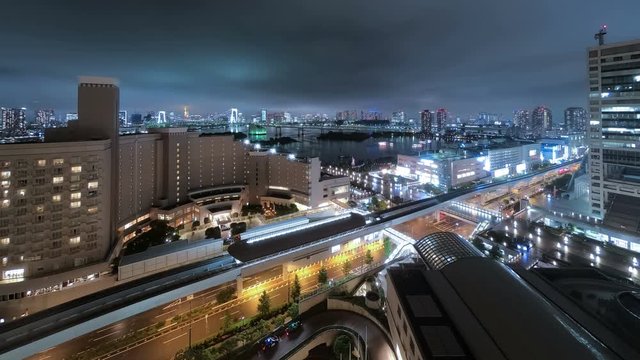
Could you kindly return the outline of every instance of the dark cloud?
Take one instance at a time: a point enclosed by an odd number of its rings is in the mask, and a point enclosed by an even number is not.
[[[609,24],[611,42],[640,37],[635,17],[640,10],[639,0],[596,1],[592,0],[540,0],[534,1],[478,0],[351,0],[305,1],[301,0],[227,1],[141,1],[22,0],[4,4],[0,32],[5,51],[0,59],[0,104],[7,106],[51,106],[63,110],[74,109],[76,76],[83,74],[113,76],[121,79],[122,106],[130,110],[177,109],[188,103],[195,112],[215,112],[234,107],[251,114],[261,107],[297,111],[322,111],[330,113],[343,109],[375,108],[387,112],[401,109],[413,114],[424,108],[446,107],[459,114],[489,111],[509,114],[516,108],[548,104],[558,116],[565,106],[586,105],[585,48],[594,44],[592,36],[602,22]]]

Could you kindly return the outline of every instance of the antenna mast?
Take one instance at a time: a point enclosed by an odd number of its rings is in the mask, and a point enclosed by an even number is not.
[[[606,25],[602,25],[598,33],[595,34],[594,37],[595,40],[598,40],[599,46],[605,45],[604,44],[604,38],[607,33],[607,27]]]

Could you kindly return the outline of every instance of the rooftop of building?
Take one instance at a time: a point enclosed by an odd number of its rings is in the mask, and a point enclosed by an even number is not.
[[[461,360],[474,358],[451,319],[445,311],[440,299],[436,296],[423,274],[424,270],[423,266],[402,265],[389,269],[388,274],[398,294],[403,294],[399,298],[405,315],[408,319],[408,323],[416,337],[416,344],[422,354],[428,354],[427,358],[448,357],[454,357]]]
[[[356,229],[365,225],[365,218],[361,215],[353,213],[342,216],[313,221],[307,224],[297,226],[284,230],[276,231],[272,233],[252,238],[246,241],[244,240],[237,241],[230,245],[228,249],[229,254],[241,261],[245,262],[253,260],[315,242],[316,241],[334,236],[347,231]]]
[[[120,261],[119,266],[124,266],[135,263],[184,250],[191,249],[206,245],[211,244],[215,241],[222,241],[219,239],[205,239],[203,240],[192,241],[186,240],[179,240],[168,243],[150,247],[145,251],[125,256]]]
[[[636,234],[640,232],[640,217],[637,216],[640,214],[640,202],[638,202],[636,197],[628,196],[629,195],[616,194],[611,204],[604,217],[603,224],[614,229],[621,229],[625,231],[631,232]]]
[[[631,350],[619,344],[613,349],[625,358],[631,357],[638,358],[640,353],[640,342],[637,341],[637,337],[640,332],[640,288],[632,283],[611,277],[594,268],[538,268],[533,270],[535,274],[545,279],[556,290],[562,294],[568,299],[571,306],[575,305],[580,309],[597,320],[597,324],[584,322],[583,326],[589,330],[602,331],[601,325],[613,333],[629,346],[634,349],[636,353],[627,353]]]
[[[421,269],[425,284],[410,283],[400,288],[399,295],[412,313],[436,315],[446,313],[446,320],[460,334],[459,338],[449,330],[447,339],[460,339],[457,347],[452,345],[452,349],[467,349],[472,353],[463,355],[481,359],[535,359],[550,358],[583,359],[615,359],[624,358],[611,343],[605,344],[565,312],[556,306],[538,290],[511,269],[498,261],[481,256],[475,256],[470,244],[455,234],[447,233],[436,233],[422,239],[415,244],[424,262]],[[441,341],[437,332],[426,333],[420,328],[419,334],[425,337],[423,345],[430,351],[429,342]],[[431,300],[416,301],[411,299],[421,286],[425,296],[431,294]],[[631,294],[623,298],[633,310],[637,308]],[[403,276],[406,270],[388,273],[395,285],[395,276]],[[424,320],[416,319],[418,326]],[[528,274],[535,275],[523,269]]]

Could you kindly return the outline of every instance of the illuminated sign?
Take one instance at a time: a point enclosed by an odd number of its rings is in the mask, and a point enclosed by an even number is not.
[[[332,254],[340,251],[341,247],[341,246],[339,243],[338,245],[332,246],[331,251]]]
[[[521,174],[525,172],[526,170],[526,165],[525,163],[521,163],[521,164],[516,165],[516,172],[519,174]]]
[[[536,155],[537,151],[534,149],[530,150],[529,151],[529,156],[531,157]]]

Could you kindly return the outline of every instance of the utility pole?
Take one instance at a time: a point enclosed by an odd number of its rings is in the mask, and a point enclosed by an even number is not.
[[[192,301],[194,297],[193,294],[187,296],[187,300],[189,301],[189,349],[191,349],[192,341]]]

